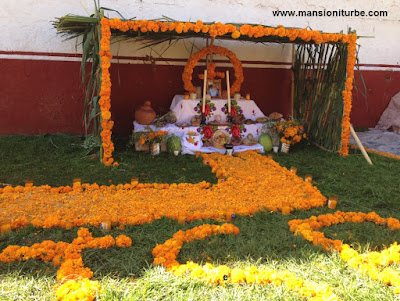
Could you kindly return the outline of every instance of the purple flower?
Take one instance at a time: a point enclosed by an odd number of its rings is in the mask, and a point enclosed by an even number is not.
[[[195,106],[194,111],[198,111],[198,107],[196,107]]]
[[[197,132],[200,132],[201,129],[199,128],[198,127]]]
[[[213,111],[217,110],[216,109],[215,105],[213,108]]]
[[[239,113],[242,114],[243,112],[242,108],[241,110],[240,108]]]
[[[246,132],[248,130],[245,128],[244,127],[243,132]]]
[[[225,129],[228,133],[229,132],[229,128],[228,127]]]
[[[223,108],[222,106],[221,111],[224,112],[225,110],[224,106]]]

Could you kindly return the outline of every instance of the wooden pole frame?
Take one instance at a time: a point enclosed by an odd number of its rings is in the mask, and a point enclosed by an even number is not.
[[[373,165],[373,164],[368,154],[363,146],[354,129],[351,123],[350,125],[350,129],[351,133],[355,140],[363,155],[366,161],[371,165]]]

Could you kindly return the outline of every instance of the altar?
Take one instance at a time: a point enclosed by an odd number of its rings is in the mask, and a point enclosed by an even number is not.
[[[226,112],[227,99],[220,99],[216,98],[210,100],[212,108],[207,116],[205,125],[201,125],[195,126],[191,125],[191,119],[195,116],[200,116],[199,106],[201,99],[191,100],[193,99],[185,99],[183,95],[175,95],[170,106],[170,110],[173,111],[176,117],[176,123],[170,123],[158,128],[154,123],[149,125],[142,125],[135,121],[133,122],[134,128],[134,133],[154,131],[164,131],[168,132],[168,137],[174,135],[179,137],[182,142],[182,154],[194,154],[198,151],[206,153],[210,153],[215,152],[224,153],[225,149],[216,148],[211,145],[203,144],[204,132],[204,128],[209,126],[208,122],[212,122],[217,115],[220,115],[222,125],[212,125],[214,131],[219,130],[224,130],[232,137],[232,130],[241,132],[233,134],[242,137],[246,137],[250,134],[254,139],[258,139],[259,135],[261,134],[264,123],[257,123],[256,119],[266,117],[253,100],[248,100],[242,99],[237,101],[238,114],[243,114],[247,120],[251,120],[252,124],[244,124],[236,125],[227,123],[227,116]],[[260,152],[264,151],[263,146],[257,143],[253,143],[249,145],[233,145],[233,152],[241,152],[249,150],[256,150]],[[189,143],[184,139],[189,135],[194,135],[190,133],[195,133],[198,138],[195,143]]]
[[[140,137],[141,145],[146,142],[154,146],[154,141],[147,137],[151,136],[164,135],[170,136],[174,135],[178,137],[169,140],[178,143],[180,138],[182,148],[181,154],[194,154],[198,152],[218,152],[223,153],[228,150],[235,152],[250,150],[257,150],[264,153],[264,147],[258,143],[258,139],[268,119],[247,93],[245,100],[240,95],[240,88],[244,79],[242,66],[240,61],[234,53],[225,48],[213,45],[213,39],[211,44],[190,56],[182,73],[183,89],[188,92],[184,95],[175,95],[171,101],[170,112],[154,121],[155,114],[147,102],[146,108],[142,107],[140,114],[147,115],[151,119],[140,122],[134,121],[134,132]],[[216,64],[213,60],[212,55],[220,55],[228,57],[233,66],[235,79],[231,84],[229,70],[222,72],[216,71]],[[192,82],[194,67],[202,57],[206,57],[206,67],[203,74],[196,74],[203,82],[203,88],[194,86]],[[136,150],[141,147],[135,142]],[[148,136],[146,132],[155,132]]]
[[[201,99],[191,100],[193,99],[184,99],[184,95],[175,95],[170,106],[170,110],[174,112],[177,119],[178,124],[186,123],[190,124],[192,117],[199,114],[199,102],[201,105]],[[259,108],[253,100],[240,99],[236,101],[238,108],[241,108],[236,112],[239,114],[243,114],[246,119],[251,119],[255,121],[258,118],[266,116]],[[222,123],[227,121],[227,99],[212,98],[210,101],[213,105],[209,115],[207,116],[207,120],[213,120],[216,115],[220,115]]]

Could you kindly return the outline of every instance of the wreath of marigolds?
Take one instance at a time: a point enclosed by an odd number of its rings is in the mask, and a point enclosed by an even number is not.
[[[184,84],[184,89],[193,94],[196,90],[195,86],[192,83],[192,78],[193,70],[199,60],[209,54],[217,54],[228,57],[233,66],[235,72],[235,76],[236,80],[231,87],[230,90],[231,95],[235,93],[240,91],[240,87],[244,80],[243,71],[242,65],[240,60],[236,56],[233,52],[223,47],[212,45],[207,46],[201,49],[201,50],[190,56],[186,64],[182,75],[182,79]]]

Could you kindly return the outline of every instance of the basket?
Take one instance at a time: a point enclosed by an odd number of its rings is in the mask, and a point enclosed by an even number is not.
[[[224,144],[229,143],[230,143],[231,140],[228,132],[224,130],[217,130],[213,135],[211,139],[212,141],[213,147],[214,147],[218,149],[225,149]]]
[[[191,121],[190,125],[193,126],[200,126],[201,125],[201,121]]]

